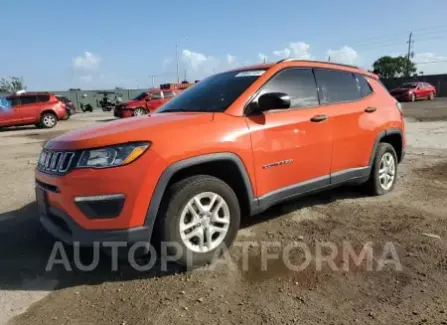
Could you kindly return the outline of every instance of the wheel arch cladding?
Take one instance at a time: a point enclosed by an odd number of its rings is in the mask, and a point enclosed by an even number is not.
[[[396,152],[398,159],[399,164],[404,157],[403,142],[403,134],[402,130],[396,128],[392,128],[383,131],[378,134],[376,138],[372,153],[370,159],[370,166],[374,165],[373,164],[374,158],[376,154],[377,148],[379,144],[385,142],[391,144],[394,148]]]
[[[240,157],[232,153],[216,153],[203,155],[185,159],[177,162],[167,167],[160,177],[153,193],[145,218],[145,226],[148,226],[150,232],[152,233],[157,215],[164,195],[168,187],[172,184],[186,177],[197,175],[209,175],[217,177],[226,182],[235,192],[239,200],[241,207],[241,213],[249,213],[253,210],[255,203],[253,188],[247,171]]]
[[[57,120],[57,114],[51,109],[46,109],[44,110],[40,113],[40,118],[45,114],[51,114],[55,116]]]

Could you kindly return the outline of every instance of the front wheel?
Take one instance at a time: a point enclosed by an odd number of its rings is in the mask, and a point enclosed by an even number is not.
[[[410,101],[413,102],[417,101],[416,100],[416,96],[413,92],[411,95]]]
[[[147,114],[145,109],[143,108],[136,108],[133,113],[133,116],[140,116],[145,115]]]
[[[53,128],[57,123],[57,117],[52,113],[43,113],[40,120],[40,126],[44,128]]]
[[[218,178],[204,175],[190,177],[178,182],[169,188],[167,195],[164,199],[161,213],[157,218],[160,222],[161,247],[166,244],[166,251],[169,256],[180,256],[175,262],[188,268],[201,266],[210,263],[222,254],[223,250],[231,246],[236,236],[240,223],[240,208],[238,198],[230,186]]]

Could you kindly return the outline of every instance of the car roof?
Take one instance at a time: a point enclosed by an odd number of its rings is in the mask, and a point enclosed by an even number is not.
[[[264,69],[266,70],[278,65],[282,64],[286,66],[289,65],[295,66],[296,65],[300,65],[312,67],[331,68],[343,71],[348,71],[366,75],[373,78],[378,79],[378,75],[375,74],[362,69],[357,66],[327,61],[308,60],[294,59],[284,59],[274,63],[270,63],[262,64],[252,65],[241,67],[231,70],[232,71],[240,71],[249,70]]]
[[[27,93],[17,94],[11,94],[10,97],[24,97],[29,96],[46,95],[54,95],[54,94],[47,92],[25,92]]]

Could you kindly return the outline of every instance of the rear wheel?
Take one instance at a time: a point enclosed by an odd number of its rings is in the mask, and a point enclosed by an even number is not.
[[[429,96],[429,100],[433,100],[435,96],[434,92],[431,92]]]
[[[133,116],[139,116],[146,115],[147,113],[145,109],[143,108],[136,108],[133,113]]]
[[[53,128],[57,123],[57,118],[55,114],[51,113],[43,113],[40,120],[40,126],[44,128]]]
[[[163,202],[163,206],[160,215],[156,218],[159,220],[161,245],[166,244],[166,252],[171,256],[179,256],[176,262],[188,268],[200,266],[211,262],[222,254],[223,250],[231,246],[234,240],[240,225],[240,209],[238,199],[231,187],[221,180],[211,176],[200,175],[187,178],[171,186]]]
[[[394,187],[396,181],[397,175],[397,169],[398,163],[396,151],[392,145],[388,143],[379,143],[374,160],[370,178],[366,184],[366,188],[369,193],[373,195],[383,195],[388,193],[392,191]]]

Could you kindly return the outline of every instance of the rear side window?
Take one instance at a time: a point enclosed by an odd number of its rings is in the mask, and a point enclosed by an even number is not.
[[[163,91],[164,98],[170,98],[175,96],[175,93],[172,91]]]
[[[32,104],[36,103],[36,96],[21,96],[20,101],[22,106],[23,105]]]
[[[315,69],[315,75],[319,91],[321,104],[337,103],[357,100],[360,99],[360,94],[356,79],[355,80],[354,74],[346,72],[326,69]]]
[[[49,95],[38,95],[37,97],[37,101],[40,102],[45,102],[49,101],[50,97]]]
[[[162,97],[161,92],[153,92],[155,93],[151,93],[151,99],[161,99]]]
[[[373,92],[372,88],[371,87],[366,78],[366,77],[357,74],[356,77],[358,85],[358,88],[360,92],[361,97],[363,97],[367,96]]]
[[[319,105],[317,89],[314,76],[313,77],[312,69],[308,68],[301,69],[295,68],[291,68],[280,72],[264,85],[261,90],[260,95],[271,92],[283,92],[290,96],[291,102],[291,108],[299,108],[310,107]]]

